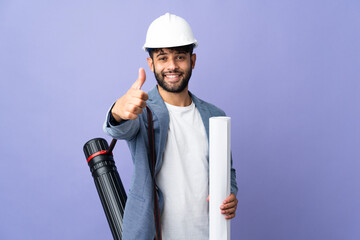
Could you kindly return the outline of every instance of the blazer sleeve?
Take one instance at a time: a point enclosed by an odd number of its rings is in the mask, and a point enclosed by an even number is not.
[[[230,192],[234,194],[236,197],[237,195],[238,189],[236,179],[236,171],[233,167],[232,153],[231,155],[231,187]]]
[[[103,129],[106,134],[116,139],[130,140],[136,137],[140,127],[140,123],[139,116],[137,119],[133,120],[126,120],[121,122],[117,124],[114,124],[111,120],[111,111],[112,107],[108,110],[105,121],[103,125]]]

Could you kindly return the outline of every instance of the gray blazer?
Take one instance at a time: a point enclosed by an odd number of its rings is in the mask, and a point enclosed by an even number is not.
[[[147,132],[147,116],[146,109],[141,113],[136,120],[123,121],[118,126],[111,125],[110,118],[110,109],[103,127],[105,132],[113,138],[126,140],[129,147],[134,165],[134,170],[129,191],[123,219],[123,239],[127,240],[132,239],[137,240],[154,239],[155,233],[155,229],[153,209],[153,201],[152,182],[148,162],[148,150],[149,146]],[[149,98],[146,105],[152,110],[155,138],[155,144],[156,158],[155,175],[160,170],[162,163],[162,158],[166,142],[169,124],[169,114],[164,102],[159,93],[156,86],[148,92]],[[190,93],[192,100],[199,111],[206,130],[207,136],[209,139],[209,118],[215,116],[225,116],[225,114],[221,109],[198,98],[194,95]],[[236,180],[235,169],[231,168],[231,192],[236,195],[238,190]],[[161,189],[158,190],[160,212],[163,208],[164,201]]]

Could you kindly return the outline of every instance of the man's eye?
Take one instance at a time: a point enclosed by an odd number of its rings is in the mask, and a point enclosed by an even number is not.
[[[185,59],[184,58],[183,56],[178,56],[177,58],[181,60]]]
[[[167,59],[165,57],[161,57],[160,59],[159,57],[159,61],[163,61]]]

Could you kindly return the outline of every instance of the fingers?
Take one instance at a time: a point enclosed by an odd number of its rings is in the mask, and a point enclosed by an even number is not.
[[[237,202],[233,201],[226,204],[223,204],[220,208],[220,209],[224,210],[222,209],[227,209],[232,208],[236,206],[237,206]]]
[[[132,86],[133,89],[138,89],[139,91],[145,82],[146,78],[145,70],[143,68],[139,68],[138,78],[137,79],[133,85]]]
[[[237,208],[238,201],[235,195],[234,194],[230,194],[230,196],[226,199],[224,200],[223,205],[220,206],[221,213],[225,215],[225,219],[231,219],[235,217],[235,213]]]
[[[148,100],[148,94],[141,90],[130,89],[133,91],[130,91],[126,94],[129,94],[131,97],[145,101]]]
[[[145,109],[146,105],[146,102],[140,98],[134,97],[130,98],[129,98],[126,103],[122,105],[121,110],[123,111],[119,111],[121,114],[121,119],[126,120],[132,120],[136,119],[138,115],[142,113],[144,107]],[[147,99],[147,96],[145,96],[144,99]]]
[[[229,219],[229,220],[235,217],[235,213],[231,214],[227,215],[226,214],[225,219]]]
[[[229,208],[223,208],[225,209],[220,208],[222,209],[221,212],[223,214],[231,214],[235,212],[236,210],[236,206]]]
[[[135,120],[142,111],[142,108],[137,107],[133,107],[130,111],[125,111],[123,115],[126,119],[133,120]]]
[[[235,205],[234,207],[225,209],[226,210],[221,210],[221,214],[225,215],[225,219],[231,219],[235,217],[236,208],[237,208]]]

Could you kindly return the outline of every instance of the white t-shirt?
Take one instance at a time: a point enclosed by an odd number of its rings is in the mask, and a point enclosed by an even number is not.
[[[164,195],[164,208],[161,217],[161,222],[162,236],[164,240],[185,239],[187,240],[192,239],[200,240],[209,238],[208,207],[207,196],[208,198],[208,142],[205,129],[199,112],[193,102],[190,106],[184,107],[178,107],[166,103],[169,113],[170,119],[167,140],[163,157],[163,164],[157,176],[158,184]]]

